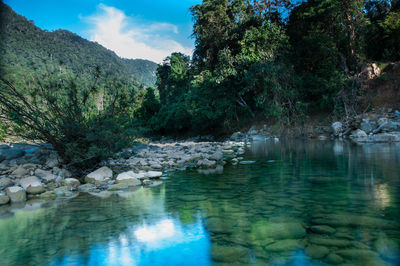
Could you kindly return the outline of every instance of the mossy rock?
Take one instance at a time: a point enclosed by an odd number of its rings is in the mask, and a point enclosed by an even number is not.
[[[306,231],[303,226],[299,223],[294,222],[284,223],[257,222],[259,223],[254,224],[251,231],[251,235],[254,240],[259,239],[264,239],[268,238],[277,239],[298,239],[302,238],[306,235]]]
[[[290,251],[304,247],[303,246],[301,242],[301,241],[293,239],[288,239],[284,240],[281,240],[269,245],[263,248],[266,250],[269,251],[277,252]]]
[[[312,246],[308,246],[305,251],[308,256],[314,259],[321,259],[325,257],[329,252],[329,249],[323,246],[310,245]]]

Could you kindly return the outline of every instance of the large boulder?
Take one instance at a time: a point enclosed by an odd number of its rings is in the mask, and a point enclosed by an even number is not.
[[[331,126],[332,132],[334,136],[339,136],[343,131],[343,124],[340,122],[333,122]]]
[[[30,176],[25,178],[24,178],[19,181],[20,184],[25,190],[28,194],[39,194],[44,192],[45,190],[44,186],[36,176]]]
[[[0,192],[0,205],[2,205],[7,204],[10,200],[10,198],[6,195],[4,193]]]
[[[21,202],[25,202],[26,200],[26,193],[24,189],[22,187],[18,186],[11,186],[13,187],[8,187],[5,191],[7,195],[12,203]]]
[[[85,180],[87,183],[91,183],[100,184],[105,183],[112,178],[113,174],[112,170],[109,168],[105,166],[104,166],[90,173],[86,176]]]
[[[162,172],[158,171],[149,171],[145,173],[145,177],[148,178],[152,179],[156,178],[160,178],[162,176]]]
[[[49,171],[47,171],[40,169],[36,169],[35,171],[35,175],[40,178],[43,182],[48,183],[56,180],[57,176],[53,174]]]
[[[141,183],[140,179],[145,177],[145,175],[146,174],[142,173],[137,174],[132,171],[127,171],[129,172],[125,172],[118,175],[116,179],[116,183],[126,183],[133,186],[137,186],[141,185]]]

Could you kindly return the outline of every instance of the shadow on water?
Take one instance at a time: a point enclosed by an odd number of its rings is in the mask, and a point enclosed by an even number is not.
[[[223,265],[241,264],[246,265],[319,265],[348,263],[354,265],[397,265],[400,261],[400,145],[388,144],[358,146],[350,143],[338,141],[282,141],[278,143],[261,142],[247,147],[246,160],[256,160],[255,164],[247,165],[227,166],[214,172],[177,172],[161,186],[154,188],[143,188],[131,193],[119,193],[107,199],[102,199],[86,194],[34,210],[0,209],[0,265],[9,265],[208,265],[212,264]]]

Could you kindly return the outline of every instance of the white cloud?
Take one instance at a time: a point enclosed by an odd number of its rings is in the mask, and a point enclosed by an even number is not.
[[[136,22],[131,18],[125,15],[125,13],[117,8],[101,4],[98,6],[100,12],[85,19],[90,26],[88,33],[91,41],[97,42],[107,48],[116,52],[120,57],[136,59],[134,58],[146,59],[161,63],[165,57],[169,56],[173,52],[181,52],[188,55],[192,55],[193,47],[186,47],[174,40],[172,35],[180,33],[176,25],[165,23],[151,23],[145,24]]]

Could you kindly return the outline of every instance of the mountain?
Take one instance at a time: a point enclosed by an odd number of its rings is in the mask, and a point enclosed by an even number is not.
[[[156,74],[157,64],[151,61],[139,59],[124,59],[117,56],[113,51],[109,50],[97,43],[89,41],[73,33],[66,30],[58,30],[51,32],[43,30],[38,27],[31,21],[13,11],[9,6],[0,1],[0,65],[2,75],[12,74],[18,76],[20,75],[25,76],[33,71],[38,69],[45,70],[52,66],[62,65],[74,73],[80,73],[83,71],[90,71],[91,67],[98,66],[103,72],[111,76],[115,76],[122,77],[133,82],[137,85],[148,86],[154,86],[156,79]]]

